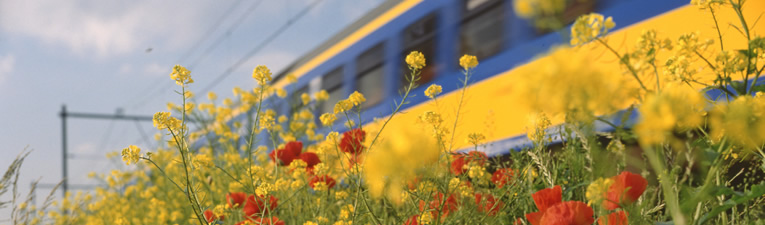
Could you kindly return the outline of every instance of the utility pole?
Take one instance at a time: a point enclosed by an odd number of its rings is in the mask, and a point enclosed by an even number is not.
[[[94,119],[128,120],[137,121],[152,121],[154,116],[146,116],[124,115],[121,109],[118,109],[114,115],[106,114],[87,113],[83,113],[67,112],[66,105],[62,105],[62,109],[59,115],[62,121],[62,177],[63,181],[62,186],[62,193],[63,197],[65,197],[69,187],[68,176],[68,163],[67,140],[67,122],[66,124],[67,117],[75,118]]]

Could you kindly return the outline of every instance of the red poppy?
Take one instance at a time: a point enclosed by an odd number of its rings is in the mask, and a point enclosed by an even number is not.
[[[414,215],[404,222],[404,225],[420,225],[418,221],[418,215]]]
[[[478,211],[483,212],[488,212],[489,217],[490,216],[494,216],[498,213],[500,209],[504,207],[504,203],[500,200],[496,199],[493,195],[489,194],[481,195],[483,194],[477,193],[475,195],[475,199],[477,207],[478,207]]]
[[[249,195],[243,209],[243,211],[247,217],[251,217],[259,215],[266,214],[266,210],[268,210],[268,213],[272,213],[277,206],[278,198],[272,196],[268,196],[268,202],[267,204],[264,196]]]
[[[316,164],[321,163],[321,161],[316,153],[310,152],[304,152],[299,155],[299,158],[305,162],[306,162],[308,168],[312,169]]]
[[[514,170],[513,170],[509,168],[503,168],[496,170],[492,175],[491,181],[497,186],[497,188],[501,188],[505,185],[511,182],[512,177],[513,178],[514,174]]]
[[[419,177],[415,177],[414,179],[407,181],[407,188],[410,190],[415,190],[417,188],[420,181]]]
[[[624,211],[618,211],[610,214],[605,217],[600,217],[598,220],[598,224],[601,225],[628,225],[627,213]]]
[[[280,165],[289,165],[293,160],[298,158],[302,151],[303,146],[301,142],[297,141],[293,141],[287,143],[284,148],[275,150],[268,154],[272,161],[277,162],[278,158]]]
[[[343,133],[340,143],[339,148],[344,152],[354,154],[358,154],[362,152],[364,148],[363,143],[364,142],[366,133],[362,130],[357,128]]]
[[[247,197],[247,194],[242,192],[233,192],[235,193],[230,193],[226,195],[226,200],[228,204],[229,208],[233,208],[242,207],[244,204]]]
[[[557,185],[552,188],[548,188],[540,190],[533,194],[532,194],[535,204],[540,211],[526,214],[526,217],[529,222],[534,225],[540,224],[540,221],[545,212],[549,207],[558,203],[562,202],[562,190],[560,186]]]
[[[454,194],[450,194],[444,201],[444,193],[437,193],[434,198],[428,205],[428,206],[431,211],[433,218],[438,218],[439,213],[443,213],[441,218],[445,218],[452,212],[457,210],[459,205],[456,198]],[[419,206],[420,211],[425,211],[425,202],[421,199]]]
[[[480,165],[484,165],[488,159],[488,156],[483,152],[475,151],[471,151],[466,154],[464,153],[453,154],[454,160],[451,165],[451,172],[455,175],[459,175],[467,171],[463,167],[471,162],[476,161]]]
[[[322,175],[324,176],[315,176],[310,179],[309,186],[313,189],[316,183],[321,182],[325,183],[329,189],[330,189],[336,185],[336,181],[334,179],[327,175]]]
[[[361,154],[354,154],[349,157],[349,168],[353,168],[356,164],[360,164],[363,162],[363,158]]]
[[[539,224],[544,225],[590,225],[594,223],[593,214],[593,209],[583,202],[577,201],[565,201],[567,202],[562,202],[549,207],[544,213],[544,214],[540,219]]]
[[[611,210],[618,208],[622,205],[630,204],[638,199],[646,189],[647,181],[642,176],[625,171],[620,174],[611,178],[615,182],[610,185],[603,204],[606,209]]]
[[[246,223],[246,222],[250,222],[251,224],[262,225],[285,225],[285,222],[280,220],[278,217],[274,216],[275,217],[267,218],[258,218],[260,217],[249,218],[244,221],[239,222],[234,225],[242,225]]]
[[[214,212],[208,209],[204,213],[204,215],[208,223],[211,223],[215,221],[216,220],[223,221],[225,218],[225,216],[221,216],[219,217],[214,214]]]

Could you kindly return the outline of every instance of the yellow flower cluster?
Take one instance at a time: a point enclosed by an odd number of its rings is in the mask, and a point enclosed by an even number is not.
[[[470,70],[470,69],[474,68],[478,65],[478,61],[476,56],[464,54],[459,60],[459,65],[466,71]]]
[[[424,171],[438,161],[440,152],[436,143],[433,138],[417,131],[396,123],[390,123],[391,125],[385,129],[388,135],[386,139],[378,144],[375,144],[378,148],[369,152],[365,161],[363,171],[365,179],[364,180],[372,196],[378,198],[384,195],[390,200],[397,204],[401,204],[402,200],[400,197],[403,190],[402,187],[419,173]]]
[[[469,143],[474,146],[477,146],[486,139],[485,135],[484,135],[480,133],[469,133],[466,142]]]
[[[363,94],[359,93],[358,91],[354,91],[349,97],[348,100],[355,106],[357,106],[366,101],[366,100]]]
[[[272,80],[271,73],[270,69],[263,65],[258,65],[254,70],[252,76],[258,83],[261,86],[265,86],[268,82]]]
[[[329,99],[329,95],[327,91],[325,90],[321,90],[315,94],[315,99],[318,101],[325,101]]]
[[[190,71],[184,67],[179,65],[174,65],[173,70],[170,75],[171,79],[175,80],[177,85],[183,86],[183,85],[192,83],[194,82],[192,78],[190,76]]]
[[[421,52],[417,51],[412,51],[406,56],[405,61],[410,68],[413,69],[418,70],[424,68],[426,65],[426,60],[424,56]]]
[[[690,3],[691,5],[695,5],[699,7],[700,9],[704,9],[718,5],[724,4],[727,2],[723,0],[691,0]]]
[[[585,44],[598,38],[603,35],[607,34],[607,32],[615,26],[615,24],[611,17],[604,18],[604,16],[600,14],[596,13],[591,13],[586,15],[580,16],[571,27],[571,37],[570,44],[574,46]]]
[[[636,84],[630,83],[628,77],[623,76],[617,71],[605,71],[598,67],[590,66],[597,56],[588,52],[579,52],[576,48],[560,47],[553,50],[546,56],[531,64],[518,68],[517,82],[513,86],[517,94],[516,98],[533,112],[544,112],[553,117],[565,114],[568,118],[576,121],[591,122],[598,115],[607,114],[626,107],[625,103],[634,98],[637,91]]]
[[[320,116],[320,120],[323,126],[330,126],[334,124],[334,121],[338,118],[336,118],[335,114],[325,113]]]
[[[129,147],[123,149],[121,154],[122,156],[122,160],[127,164],[125,165],[130,165],[132,161],[133,164],[137,163],[140,159],[140,153],[141,149],[134,145],[129,145]]]
[[[311,100],[310,96],[306,93],[302,93],[300,97],[303,104],[303,105],[307,105]]]
[[[156,128],[160,130],[167,129],[170,131],[176,131],[181,128],[181,121],[174,117],[172,117],[170,112],[158,112],[153,115],[153,124]]]
[[[424,92],[424,94],[428,97],[432,99],[435,99],[435,96],[441,93],[442,91],[442,87],[439,85],[435,84],[431,84]]]
[[[587,187],[586,191],[585,196],[588,201],[588,205],[599,204],[604,200],[605,193],[607,193],[610,186],[614,183],[614,179],[600,177],[594,181]]]
[[[668,83],[659,94],[648,96],[639,109],[641,120],[635,127],[635,131],[638,135],[641,144],[647,145],[663,143],[673,137],[672,133],[675,128],[686,129],[694,128],[700,125],[703,121],[704,108],[706,104],[705,98],[699,92],[683,83]]]
[[[335,114],[345,112],[349,110],[353,107],[353,103],[349,100],[341,100],[337,102],[334,107],[334,112]]]
[[[742,96],[738,97],[727,105],[719,105],[711,112],[710,119],[710,123],[713,137],[719,138],[726,137],[736,145],[742,147],[746,150],[751,150],[762,147],[765,142],[765,105],[765,97],[760,91],[755,97],[749,96]]]

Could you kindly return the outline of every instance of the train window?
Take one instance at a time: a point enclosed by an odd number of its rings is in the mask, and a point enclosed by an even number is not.
[[[366,107],[378,104],[383,100],[384,89],[382,84],[384,84],[384,69],[383,65],[384,59],[384,44],[379,44],[364,52],[357,58],[356,65],[357,72],[356,81],[356,87],[360,93],[364,95],[367,101],[361,105],[362,107]]]
[[[502,0],[463,0],[462,21],[460,26],[459,57],[465,54],[475,55],[480,60],[487,58],[499,52],[503,47],[505,25],[504,16],[504,8]]]
[[[403,59],[412,51],[418,51],[425,55],[426,61],[426,66],[421,70],[420,79],[417,83],[419,85],[429,82],[435,77],[435,65],[432,65],[435,57],[435,43],[434,39],[436,31],[436,18],[435,14],[430,14],[415,22],[405,29],[403,33],[403,45],[404,49],[402,53],[402,70],[401,74],[402,90],[408,83],[406,78],[411,72]]]
[[[322,77],[321,84],[321,89],[327,91],[329,95],[329,99],[323,102],[320,106],[320,111],[318,115],[325,113],[333,113],[334,108],[334,104],[341,100],[345,97],[343,91],[342,85],[343,81],[343,72],[342,65],[326,74]]]

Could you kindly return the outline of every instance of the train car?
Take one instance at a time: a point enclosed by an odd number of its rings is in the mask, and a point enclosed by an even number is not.
[[[315,105],[313,112],[317,117],[326,112],[332,112],[334,104],[339,100],[347,98],[354,90],[366,95],[367,100],[362,106],[361,123],[366,124],[393,113],[392,103],[403,100],[399,92],[406,81],[404,77],[409,72],[403,58],[411,51],[421,51],[428,60],[418,83],[419,87],[413,90],[414,96],[409,98],[398,121],[411,121],[424,112],[436,109],[422,92],[431,84],[440,84],[444,89],[437,102],[446,113],[453,112],[459,101],[460,78],[464,77],[458,63],[459,57],[465,54],[477,56],[480,63],[474,70],[468,84],[467,101],[463,106],[456,132],[455,151],[469,147],[463,140],[469,132],[479,132],[485,134],[487,144],[478,148],[491,156],[500,155],[529,145],[525,130],[530,112],[518,106],[519,99],[513,99],[512,86],[518,67],[532,66],[538,57],[553,46],[568,44],[568,28],[564,27],[560,32],[535,28],[530,22],[516,15],[512,0],[388,0],[336,35],[302,57],[275,76],[273,86],[287,90],[291,99],[297,100],[302,93],[314,94],[325,89],[329,94],[329,100]],[[570,25],[579,15],[594,12],[613,17],[616,25],[609,35],[609,43],[622,49],[634,42],[643,29],[654,28],[667,37],[675,37],[687,32],[700,31],[703,36],[717,38],[715,29],[702,23],[687,23],[688,18],[705,18],[704,13],[684,0],[580,0],[567,3],[563,20]],[[273,107],[283,115],[297,109],[283,101],[273,101]],[[345,130],[342,119],[337,121],[333,129],[341,132]],[[284,78],[289,74],[297,76],[297,82],[291,83]],[[619,69],[618,62],[608,65],[592,65]],[[616,57],[604,54],[604,60],[615,61]],[[722,18],[736,15],[721,14]],[[553,120],[554,124],[563,122]]]

